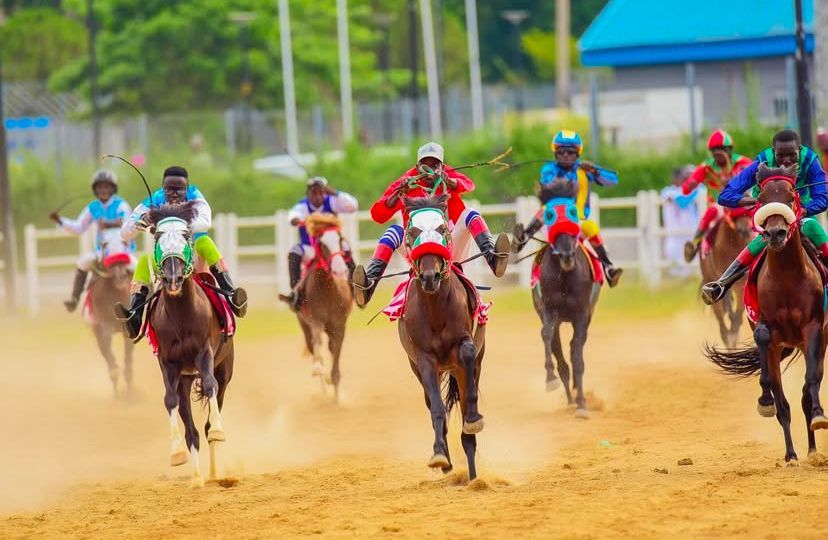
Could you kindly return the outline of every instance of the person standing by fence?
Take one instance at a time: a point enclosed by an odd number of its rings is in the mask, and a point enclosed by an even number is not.
[[[689,164],[673,170],[672,184],[662,189],[660,196],[662,203],[662,220],[665,231],[664,246],[664,254],[666,259],[670,261],[669,274],[675,277],[686,277],[692,273],[692,268],[685,263],[684,248],[685,242],[692,238],[692,233],[688,232],[694,229],[699,220],[699,212],[697,202],[698,197],[704,197],[706,192],[704,185],[699,185],[688,194],[684,194],[681,187],[684,181],[693,174],[695,167]]]

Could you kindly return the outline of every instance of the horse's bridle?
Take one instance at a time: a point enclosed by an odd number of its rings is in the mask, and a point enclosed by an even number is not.
[[[331,272],[331,263],[334,257],[338,256],[342,258],[343,262],[347,262],[345,259],[346,252],[342,248],[343,239],[341,233],[340,227],[336,226],[331,226],[326,228],[312,237],[312,246],[315,252],[316,267],[327,272]],[[340,235],[339,242],[340,249],[338,251],[330,252],[329,253],[327,258],[325,257],[321,248],[324,244],[319,241],[322,235],[333,230]]]

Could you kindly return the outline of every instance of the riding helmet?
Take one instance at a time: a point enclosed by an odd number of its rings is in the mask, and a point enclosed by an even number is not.
[[[709,151],[715,148],[723,148],[733,147],[733,141],[731,137],[728,133],[723,130],[715,130],[711,135],[708,141],[707,147]]]
[[[557,151],[558,147],[573,147],[577,149],[579,155],[583,153],[583,149],[584,145],[581,136],[576,132],[572,130],[562,130],[556,133],[550,145],[553,152]]]
[[[95,172],[92,179],[91,186],[93,190],[98,183],[107,182],[111,184],[115,188],[115,192],[117,192],[118,186],[118,182],[116,174],[112,171],[104,169],[102,169]]]

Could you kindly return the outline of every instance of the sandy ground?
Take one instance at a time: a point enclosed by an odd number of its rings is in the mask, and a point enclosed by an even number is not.
[[[777,420],[761,418],[755,411],[758,380],[734,381],[714,372],[699,353],[704,338],[716,336],[709,315],[693,304],[667,313],[637,315],[599,307],[586,350],[586,386],[590,393],[591,419],[578,420],[567,406],[561,390],[546,394],[539,324],[529,308],[528,293],[521,291],[493,310],[481,384],[481,409],[487,425],[478,438],[480,479],[468,484],[456,417],[448,433],[457,472],[444,476],[425,467],[431,453],[432,431],[420,388],[407,366],[392,325],[381,319],[365,328],[366,313],[356,315],[343,351],[343,404],[335,406],[309,374],[309,360],[302,358],[298,330],[284,312],[257,310],[243,324],[237,340],[236,375],[228,391],[224,419],[228,440],[221,452],[224,474],[239,481],[189,488],[189,465],[170,469],[160,373],[145,343],[139,346],[135,365],[139,396],[132,404],[113,400],[103,364],[88,333],[76,319],[54,316],[35,328],[24,321],[5,321],[0,395],[4,424],[0,458],[0,537],[163,538],[210,535],[214,537],[381,536],[456,538],[565,537],[825,538],[822,498],[828,481],[828,461],[819,455],[808,460],[804,421],[799,402],[803,366],[795,364],[784,376],[794,415],[794,437],[802,461],[798,468],[781,466],[784,446]],[[825,449],[828,438],[820,432],[817,443]],[[202,447],[202,468],[206,474],[207,451]]]

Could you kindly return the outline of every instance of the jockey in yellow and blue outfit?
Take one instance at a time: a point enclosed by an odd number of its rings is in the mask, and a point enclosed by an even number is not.
[[[194,217],[190,224],[190,228],[193,234],[193,247],[195,251],[208,266],[219,287],[230,294],[230,304],[233,311],[238,317],[244,317],[247,310],[247,295],[245,289],[234,287],[231,280],[225,263],[216,245],[206,233],[212,225],[212,211],[210,205],[197,187],[190,184],[186,169],[179,166],[170,166],[164,172],[161,189],[157,190],[134,209],[131,215],[125,220],[121,229],[121,235],[125,241],[131,241],[141,232],[148,228],[147,214],[151,208],[167,204],[175,205],[190,202],[194,205]],[[149,256],[145,254],[140,257],[133,277],[131,303],[129,309],[117,303],[115,312],[120,318],[125,320],[128,336],[134,339],[140,333],[145,301],[152,287]]]
[[[601,236],[598,224],[590,218],[590,184],[594,183],[601,186],[613,186],[618,184],[619,180],[617,173],[580,159],[584,146],[582,139],[576,131],[562,130],[555,135],[550,146],[555,155],[555,161],[548,161],[542,166],[539,182],[541,186],[558,182],[568,182],[577,184],[576,201],[582,234],[594,248],[606,272],[608,284],[613,287],[617,284],[623,270],[614,266],[609,257]],[[517,239],[520,244],[525,244],[528,239],[543,226],[542,208],[528,225],[523,238]]]

